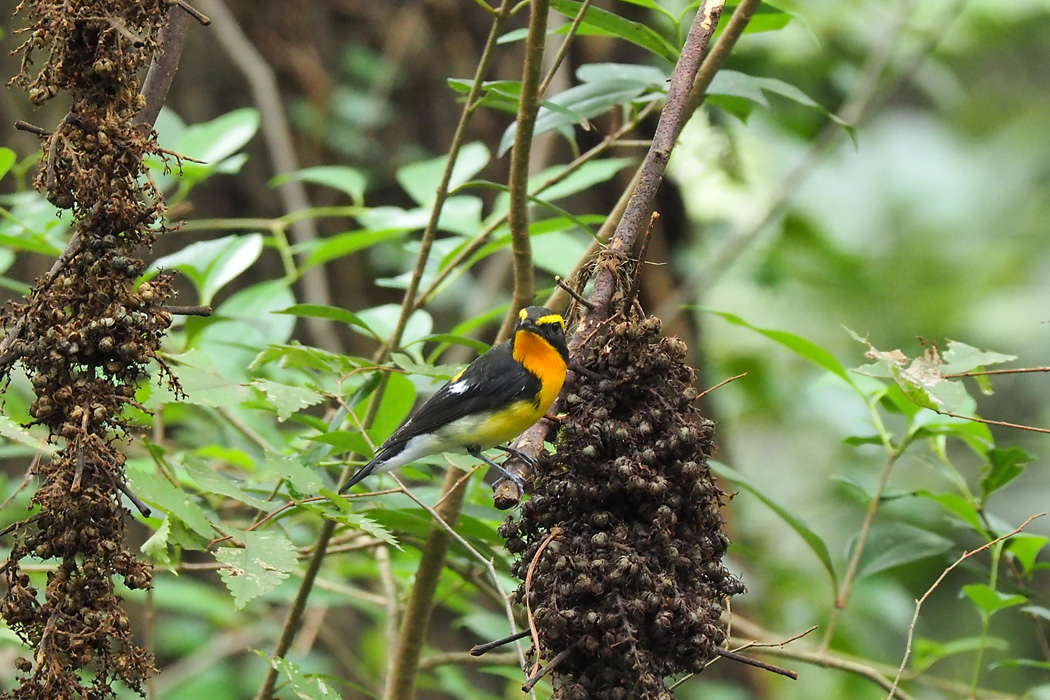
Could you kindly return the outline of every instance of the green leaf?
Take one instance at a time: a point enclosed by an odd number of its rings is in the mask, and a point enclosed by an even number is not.
[[[959,494],[950,492],[936,493],[926,490],[918,490],[914,495],[934,501],[964,522],[977,532],[987,536],[987,530],[980,516],[977,504]]]
[[[1027,464],[1033,460],[1033,456],[1017,446],[1008,448],[993,448],[988,451],[989,464],[982,468],[982,477],[980,482],[982,504],[993,493],[1010,483],[1024,472]]]
[[[958,341],[950,340],[947,349],[943,354],[942,374],[960,374],[982,369],[986,366],[1014,361],[1018,357],[990,351],[984,351]]]
[[[206,465],[203,461],[192,456],[187,456],[185,460],[185,468],[187,473],[201,489],[209,493],[228,497],[254,508],[267,512],[276,509],[279,504],[250,495],[244,491],[232,480],[220,474]]]
[[[548,107],[541,107],[538,113],[534,129],[534,135],[538,135],[558,129],[562,129],[574,126],[605,113],[617,105],[632,101],[647,90],[633,81],[604,81],[586,83],[568,89],[551,98],[549,102],[564,108],[554,112]],[[514,143],[517,125],[516,120],[504,131],[497,153],[500,156],[504,155]]]
[[[296,547],[282,534],[275,531],[232,531],[233,538],[244,543],[245,547],[224,547],[215,551],[215,559],[227,566],[219,571],[219,575],[233,596],[235,609],[241,609],[250,601],[273,590],[297,567]]]
[[[265,459],[265,469],[267,473],[275,475],[287,481],[294,490],[301,494],[316,494],[324,483],[317,473],[302,464],[296,457],[288,455],[280,455],[267,451]]]
[[[264,392],[273,404],[280,422],[286,421],[293,413],[308,407],[322,402],[324,398],[320,393],[305,387],[287,385],[267,380],[255,380],[252,385]]]
[[[195,497],[176,487],[159,475],[130,471],[125,475],[129,482],[129,488],[142,500],[156,507],[168,515],[177,518],[203,538],[209,539],[214,536],[215,531],[210,521],[196,501]]]
[[[271,186],[279,186],[285,182],[294,180],[322,185],[343,192],[349,196],[354,204],[359,206],[363,204],[364,194],[367,184],[367,178],[363,172],[357,169],[346,166],[315,166],[297,171],[293,173],[280,174],[271,180]]]
[[[352,231],[316,240],[309,246],[304,248],[311,251],[300,267],[300,273],[306,269],[344,257],[387,241],[405,237],[407,231],[403,229],[388,229],[378,231],[364,230]]]
[[[35,451],[40,451],[45,454],[50,455],[54,454],[58,448],[48,443],[44,437],[37,438],[33,436],[31,432],[6,416],[0,414],[0,436],[10,441],[22,444],[31,448]]]
[[[1029,659],[1005,659],[994,663],[989,668],[1030,668],[1045,671],[1050,671],[1050,661]],[[1041,696],[1026,694],[1026,697],[1036,698]]]
[[[0,181],[8,173],[17,160],[17,155],[13,149],[6,147],[0,147]]]
[[[229,380],[216,371],[210,359],[203,353],[196,349],[182,355],[170,357],[179,364],[173,368],[185,396],[183,400],[190,404],[213,407],[231,407],[239,405],[248,395],[248,388],[240,383]]]
[[[151,558],[156,565],[165,566],[170,566],[174,563],[169,547],[168,539],[170,535],[170,531],[172,520],[166,517],[161,523],[160,527],[141,545],[140,550],[143,554]]]
[[[1030,575],[1034,572],[1037,556],[1050,539],[1045,536],[1022,533],[1013,536],[1007,541],[1006,548],[1021,564],[1025,574]]]
[[[712,460],[710,465],[713,472],[750,492],[761,501],[783,520],[797,533],[816,555],[829,575],[833,591],[837,591],[837,576],[826,543],[798,517],[776,503],[746,476],[734,469],[722,463]]]
[[[588,7],[581,25],[581,30],[589,30],[593,33],[598,33],[618,37],[643,48],[673,64],[677,61],[679,50],[651,28],[643,24],[631,21],[605,10],[592,6]],[[582,8],[582,3],[571,0],[552,0],[551,8],[571,19],[576,19]]]
[[[328,682],[319,674],[304,674],[298,665],[286,658],[282,657],[271,661],[274,668],[278,670],[285,681],[281,688],[282,696],[289,694],[302,700],[341,700],[341,696],[336,690],[334,685]]]
[[[220,161],[235,153],[248,143],[258,130],[260,123],[260,118],[257,110],[250,108],[235,109],[206,123],[190,126],[184,130],[173,148],[180,155],[202,161],[207,165],[213,166]],[[196,164],[184,163],[188,167],[192,167]]]
[[[856,575],[857,581],[883,571],[943,554],[954,546],[952,540],[930,531],[905,523],[892,522],[875,524],[869,532]],[[850,544],[851,555],[856,542],[855,537]]]
[[[312,304],[297,304],[274,313],[287,314],[307,318],[321,318],[339,321],[363,330],[374,338],[380,339],[364,319],[352,312],[340,307]]]
[[[1018,594],[1008,594],[997,590],[985,584],[972,584],[963,586],[962,591],[973,603],[982,617],[990,617],[999,611],[1007,608],[1025,604],[1028,600],[1025,596]]]
[[[416,203],[423,207],[429,207],[434,201],[435,195],[448,161],[448,157],[441,157],[430,160],[421,161],[404,166],[396,172],[397,181]],[[480,172],[490,161],[491,155],[488,148],[483,143],[471,143],[463,146],[458,154],[449,184],[449,191],[454,190]]]
[[[401,304],[385,304],[360,311],[358,315],[373,332],[374,336],[384,340],[392,336],[401,312]],[[432,317],[425,311],[421,309],[412,313],[405,326],[401,341],[402,347],[409,345],[425,337],[431,333],[433,326]]]
[[[323,488],[318,492],[327,499],[327,505],[332,507],[325,509],[325,516],[354,529],[360,530],[381,541],[398,549],[402,549],[395,536],[387,529],[372,519],[358,512],[353,511],[354,505],[350,500],[329,489]]]
[[[756,10],[744,31],[745,34],[766,32],[779,30],[785,27],[793,19],[797,18],[795,14],[784,11],[767,2],[762,2]],[[726,25],[731,13],[735,11],[740,3],[727,3],[722,14],[722,19],[714,35],[717,37]],[[694,1],[686,9],[694,9],[700,4]]]
[[[817,110],[844,128],[850,136],[854,138],[854,127],[849,124],[805,94],[802,90],[793,85],[777,79],[752,76],[741,72],[728,69],[720,69],[707,89],[707,95],[718,95],[745,99],[768,109],[770,106],[765,93],[771,93],[784,97],[804,106]]]
[[[922,672],[928,669],[938,661],[951,656],[969,652],[973,652],[983,648],[987,648],[1005,651],[1009,649],[1008,641],[1000,638],[985,636],[962,637],[943,643],[920,637],[915,639],[914,652],[911,665],[917,672]]]
[[[260,256],[263,246],[262,234],[254,233],[241,236],[234,235],[212,240],[193,243],[180,251],[155,260],[149,269],[154,272],[167,268],[174,268],[184,273],[197,288],[202,304],[211,304],[215,294],[224,286],[250,267]]]
[[[609,181],[617,173],[629,166],[637,163],[637,159],[628,157],[599,159],[589,161],[556,184],[544,189],[540,192],[536,192],[540,184],[553,178],[571,166],[560,165],[552,167],[530,178],[529,191],[539,198],[547,202],[553,202],[585,190],[595,185]],[[500,204],[495,204],[494,209],[501,209]],[[505,211],[506,204],[502,206]]]
[[[367,363],[348,356],[311,347],[293,344],[288,345],[272,345],[258,354],[248,367],[249,371],[256,371],[270,363],[276,362],[283,368],[309,369],[324,372],[329,372],[343,375],[367,365]]]
[[[828,351],[805,338],[785,331],[765,329],[754,326],[735,314],[704,309],[708,313],[718,316],[735,325],[747,328],[764,336],[782,345],[807,360],[839,377],[860,393],[860,389],[844,366]]]

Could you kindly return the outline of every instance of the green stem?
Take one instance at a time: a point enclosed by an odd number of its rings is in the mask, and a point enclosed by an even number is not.
[[[516,131],[510,164],[508,221],[510,229],[514,267],[514,292],[511,307],[501,329],[500,336],[506,336],[517,319],[518,310],[534,302],[535,287],[529,226],[528,180],[530,172],[531,149],[540,101],[539,95],[550,0],[532,0],[530,7],[530,20],[526,42],[521,92],[517,117]]]

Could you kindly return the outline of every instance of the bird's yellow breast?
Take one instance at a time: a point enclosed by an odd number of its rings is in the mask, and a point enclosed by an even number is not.
[[[537,398],[538,404],[536,417],[533,422],[539,419],[550,407],[560,392],[566,375],[567,365],[561,355],[548,341],[529,331],[520,330],[515,334],[513,355],[514,359],[540,380],[542,387]]]

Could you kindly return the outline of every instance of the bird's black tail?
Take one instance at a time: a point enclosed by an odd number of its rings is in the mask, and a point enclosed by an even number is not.
[[[343,494],[356,484],[374,473],[380,460],[378,456],[362,467],[339,488],[339,493]]]

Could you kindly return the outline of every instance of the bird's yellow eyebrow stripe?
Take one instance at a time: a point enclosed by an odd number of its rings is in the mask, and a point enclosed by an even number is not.
[[[557,314],[550,314],[537,319],[535,323],[538,325],[543,325],[557,323],[564,329],[565,325],[563,317]]]
[[[521,321],[525,321],[527,317],[527,309],[522,308],[519,313],[519,317]]]

